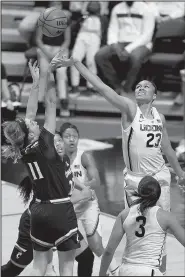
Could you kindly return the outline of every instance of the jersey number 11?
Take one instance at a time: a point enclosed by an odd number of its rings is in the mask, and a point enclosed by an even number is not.
[[[28,165],[30,169],[33,179],[35,180],[44,178],[42,174],[38,164],[37,162],[32,162],[34,163],[28,163]]]

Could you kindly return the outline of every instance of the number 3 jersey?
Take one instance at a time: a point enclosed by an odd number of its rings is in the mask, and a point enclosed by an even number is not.
[[[135,205],[130,208],[128,215],[123,223],[123,227],[126,233],[126,243],[125,250],[123,256],[123,262],[125,263],[140,264],[153,267],[159,267],[161,263],[162,255],[166,238],[166,233],[160,226],[157,219],[157,212],[160,207],[156,206],[149,208],[146,212],[146,216],[142,216],[139,210],[139,205]]]
[[[161,149],[161,145],[163,128],[163,124],[159,114],[154,106],[152,110],[153,119],[149,119],[145,118],[141,111],[139,107],[137,107],[137,111],[134,119],[130,126],[126,129],[124,129],[121,123],[122,135],[122,143],[123,155],[126,166],[130,171],[137,173],[149,174],[153,174],[159,171],[164,166],[165,162],[162,155]]]
[[[70,179],[72,179],[72,173],[70,169],[70,163],[68,158],[64,157],[62,161],[57,153],[55,149],[54,142],[54,135],[52,134],[44,128],[42,128],[38,141],[35,142],[27,146],[22,152],[22,159],[28,170],[30,176],[33,182],[33,188],[35,197],[43,201],[55,199],[66,198],[70,196],[71,188]]]

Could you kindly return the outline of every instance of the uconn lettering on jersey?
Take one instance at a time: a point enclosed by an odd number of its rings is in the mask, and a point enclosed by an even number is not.
[[[143,131],[149,131],[158,132],[162,132],[163,128],[162,125],[158,125],[154,124],[152,125],[144,124],[140,124],[140,130]]]
[[[82,171],[76,171],[72,174],[76,177],[80,177],[78,176],[82,177]]]

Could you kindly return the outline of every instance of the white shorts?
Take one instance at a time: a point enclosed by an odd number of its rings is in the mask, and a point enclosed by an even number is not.
[[[161,195],[159,199],[157,204],[162,208],[167,211],[170,211],[170,191],[171,175],[168,168],[165,166],[164,168],[153,176],[159,183],[161,186]],[[135,199],[136,201],[137,197],[133,196],[133,191],[137,191],[139,182],[145,176],[138,175],[134,173],[128,172],[127,173],[125,169],[124,172],[124,178],[125,202],[125,206],[129,208],[131,204]]]
[[[119,276],[163,276],[159,269],[156,269],[142,265],[132,264],[124,264],[124,263],[120,266],[119,271]]]
[[[89,202],[88,208],[87,208],[79,217],[77,213],[77,220],[81,222],[84,229],[87,237],[93,236],[95,234],[96,230],[101,237],[102,235],[101,225],[99,220],[100,212],[97,200],[96,199],[94,200]]]

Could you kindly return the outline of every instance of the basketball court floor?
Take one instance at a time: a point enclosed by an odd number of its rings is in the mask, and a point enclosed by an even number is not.
[[[92,150],[93,155],[100,173],[101,182],[101,186],[96,189],[96,192],[100,206],[101,214],[100,218],[102,225],[103,243],[105,247],[109,237],[116,217],[120,211],[124,208],[123,195],[123,180],[122,171],[124,167],[124,163],[122,157],[121,140],[120,119],[116,118],[111,118],[75,117],[67,120],[78,126],[81,135],[80,142],[80,147],[87,150]],[[16,166],[11,164],[2,164],[2,192],[2,264],[6,263],[9,259],[12,250],[17,238],[17,230],[19,221],[21,214],[26,208],[21,201],[16,187],[22,175],[20,166]],[[185,276],[185,265],[184,267],[185,253],[184,248],[172,235],[168,235],[167,240],[167,251],[168,255],[167,268],[167,276]],[[185,228],[185,200],[179,188],[175,186],[175,179],[172,175],[171,196],[171,209]],[[178,141],[184,137],[184,130],[182,121],[167,122],[167,129],[174,148]],[[120,265],[125,243],[125,239],[123,239],[118,248],[115,254],[116,259]],[[100,259],[95,257],[93,272],[93,276],[98,276],[100,263]],[[31,264],[22,272],[21,276],[29,276]],[[54,266],[58,272],[58,266],[57,255],[54,251]],[[57,129],[66,120],[57,118]],[[43,122],[43,116],[39,116],[38,121],[42,126]],[[76,261],[73,274],[76,275]]]

